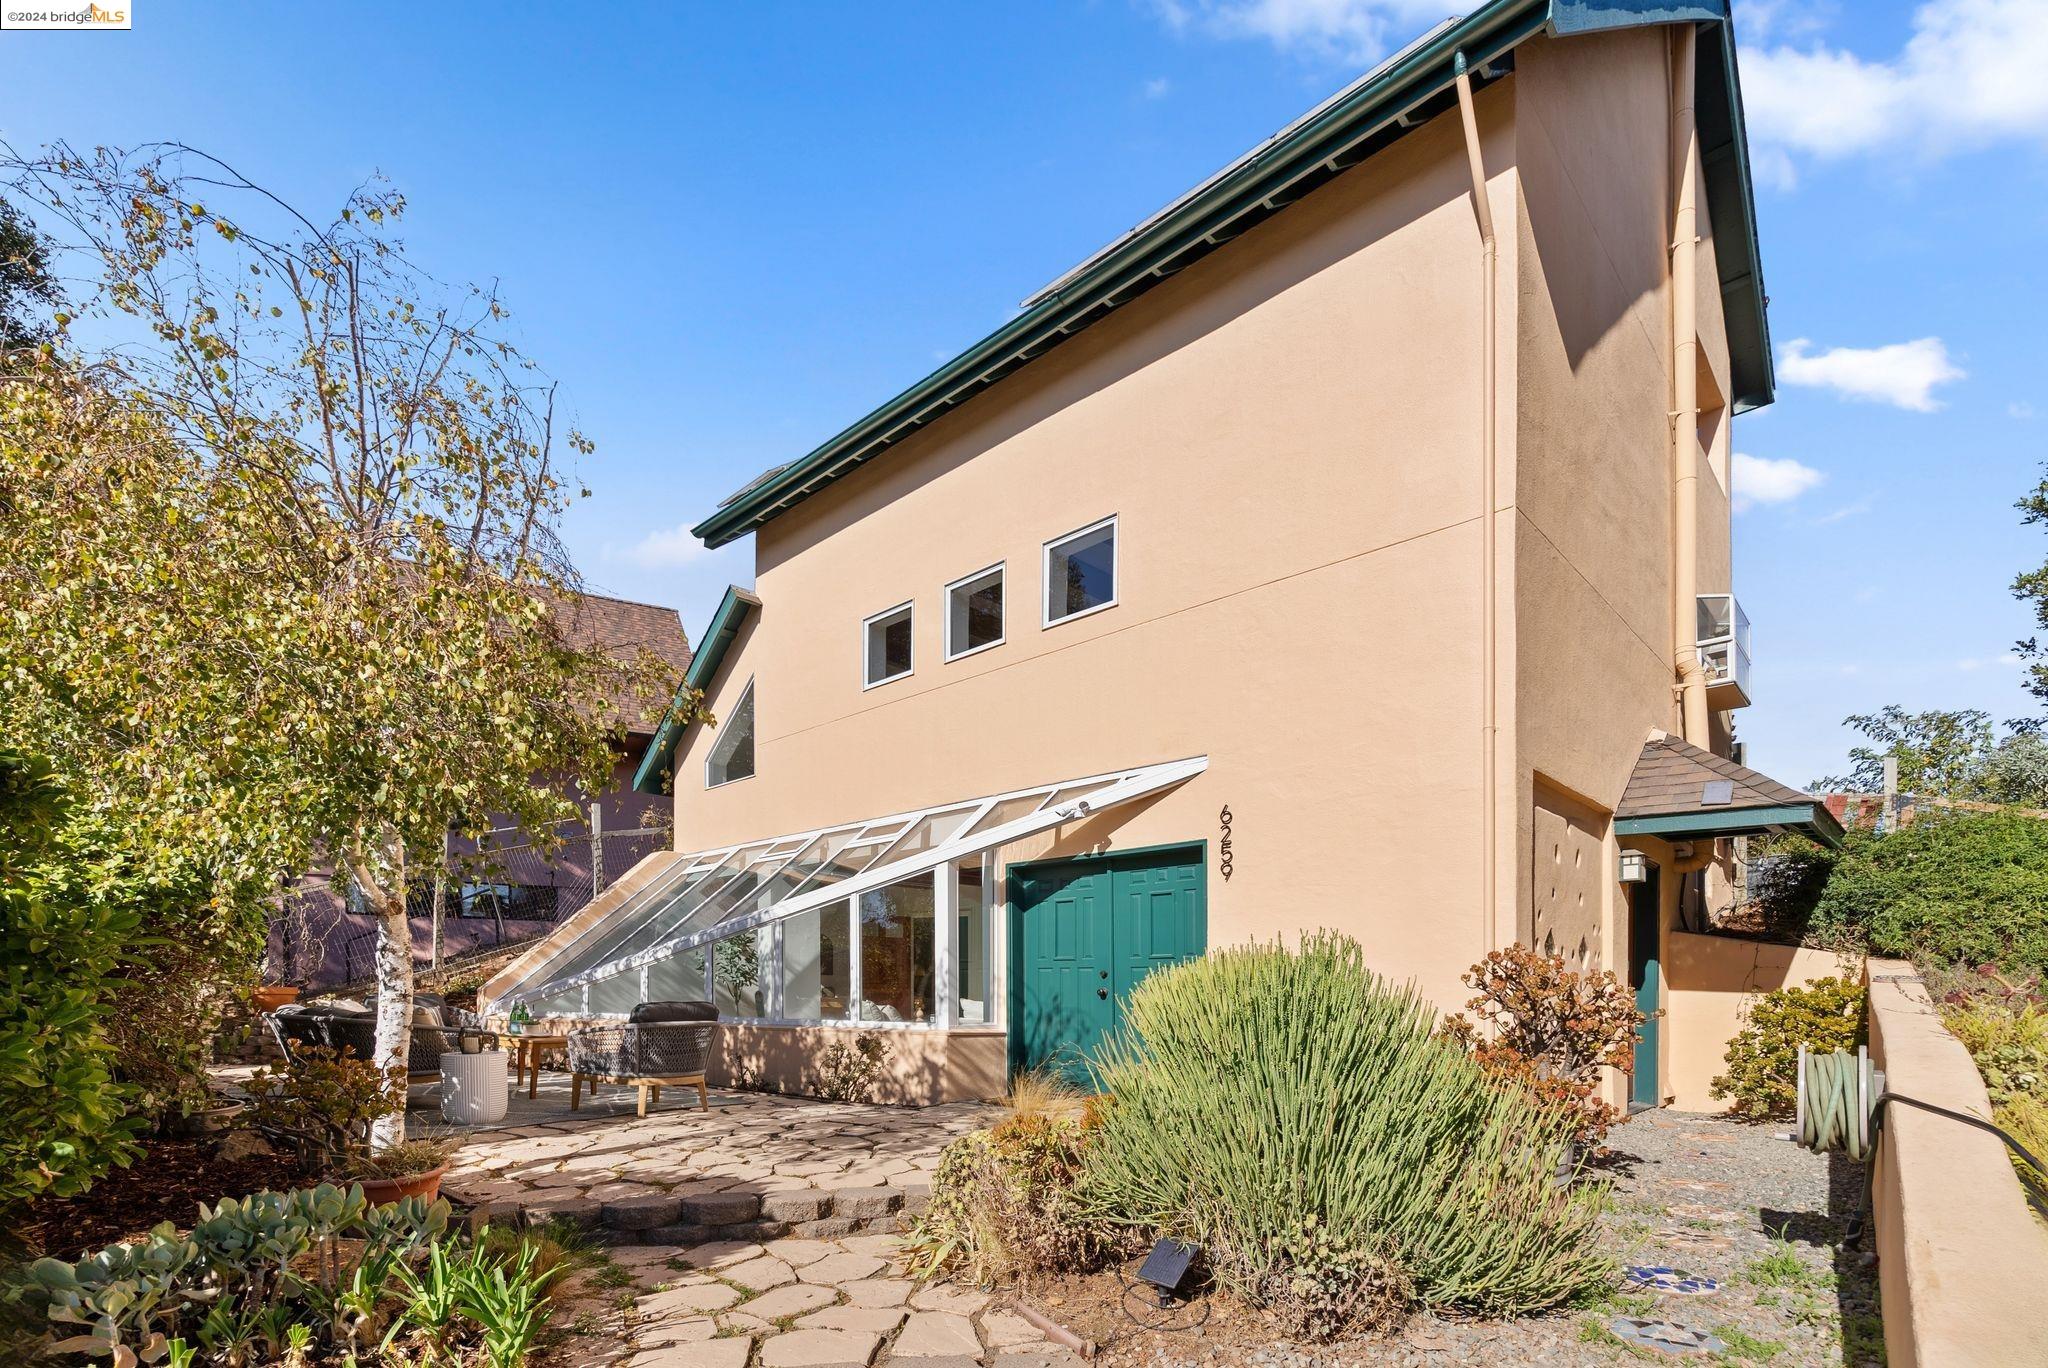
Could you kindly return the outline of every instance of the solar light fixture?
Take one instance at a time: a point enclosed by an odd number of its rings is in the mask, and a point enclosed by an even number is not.
[[[1622,850],[1619,857],[1619,881],[1623,883],[1642,883],[1646,881],[1648,864],[1647,857],[1643,852],[1632,850]]]
[[[1199,1251],[1197,1247],[1170,1238],[1158,1240],[1138,1271],[1137,1279],[1154,1287],[1158,1306],[1163,1309],[1171,1309],[1181,1297],[1180,1291],[1187,1280],[1190,1267]]]

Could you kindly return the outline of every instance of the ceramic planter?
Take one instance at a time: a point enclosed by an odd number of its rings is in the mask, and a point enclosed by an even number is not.
[[[297,1000],[302,990],[298,986],[282,985],[266,985],[255,988],[250,997],[251,1006],[259,1013],[268,1013]]]
[[[422,1173],[387,1179],[334,1179],[336,1185],[344,1188],[359,1183],[370,1206],[382,1206],[418,1195],[431,1203],[437,1196],[441,1182],[450,1164],[445,1161],[437,1167]]]

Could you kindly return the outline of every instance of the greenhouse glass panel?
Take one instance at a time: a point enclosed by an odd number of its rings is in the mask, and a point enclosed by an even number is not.
[[[539,967],[494,993],[487,1010],[571,999],[586,983],[618,981],[647,967],[650,997],[693,996],[701,971],[687,956],[716,941],[710,960],[710,997],[726,1016],[757,1020],[783,996],[783,1016],[799,1020],[836,1019],[840,1009],[861,1020],[930,1021],[936,1005],[932,948],[934,869],[980,855],[998,844],[1055,828],[1078,815],[1070,804],[1085,796],[1096,812],[1179,785],[1206,770],[1207,757],[1193,757],[789,835],[691,855],[682,875],[630,901],[604,924],[602,936],[571,934]],[[967,1020],[990,1017],[990,890],[981,887],[977,875],[963,875],[957,982],[949,985]],[[848,898],[859,899],[862,945],[842,947],[833,927]],[[798,958],[781,965],[775,960],[776,924],[800,938]],[[857,1003],[841,963],[851,967],[857,953],[863,980]],[[627,990],[616,982],[604,992],[609,1002]]]

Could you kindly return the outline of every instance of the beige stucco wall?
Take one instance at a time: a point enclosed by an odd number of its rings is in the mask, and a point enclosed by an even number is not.
[[[1744,1008],[1756,995],[1834,975],[1856,976],[1861,970],[1856,961],[1831,952],[1716,935],[1701,935],[1669,928],[1665,938],[1665,1089],[1673,1106],[1687,1111],[1720,1112],[1728,1103],[1710,1098],[1711,1079],[1724,1072],[1727,1044],[1741,1030]]]
[[[1894,1102],[1886,1111],[1873,1189],[1873,1219],[1888,1362],[1895,1368],[2016,1368],[2048,1363],[2048,1307],[2037,1291],[2048,1284],[2048,1233],[2028,1208],[2003,1145],[1994,1135],[1956,1121]],[[1988,1120],[1991,1106],[1982,1081],[1964,1046],[1948,1033],[1910,963],[1873,958],[1869,963],[1870,1049],[1889,1091]]]
[[[692,849],[1159,760],[1208,754],[1209,772],[1176,791],[1066,833],[1061,850],[1215,840],[1222,806],[1234,811],[1234,878],[1209,877],[1209,939],[1215,945],[1336,926],[1361,937],[1387,973],[1416,977],[1444,1003],[1462,998],[1456,975],[1482,953],[1479,835],[1479,254],[1456,119],[1440,119],[1091,329],[757,534],[759,611],[710,690],[720,712],[755,678],[758,775],[709,792],[701,782],[708,733],[686,737],[676,766],[678,839]],[[1039,625],[1041,543],[1113,512],[1121,520],[1119,605],[1050,630]],[[941,586],[999,560],[1008,567],[1006,644],[951,665],[941,660]],[[868,691],[860,686],[860,621],[907,599],[915,603],[914,676]],[[1499,87],[1481,99],[1499,216],[1512,218],[1512,102]],[[1502,311],[1503,355],[1512,355],[1511,308]]]
[[[1545,791],[1563,791],[1596,809],[1612,810],[1650,730],[1678,726],[1671,686],[1671,488],[1668,413],[1667,207],[1669,199],[1667,36],[1648,30],[1525,44],[1517,57],[1518,234],[1514,630],[1518,885],[1539,890]],[[1615,883],[1612,840],[1598,886],[1613,968],[1625,974],[1626,893]],[[1538,942],[1535,901],[1525,896],[1519,913],[1522,935]]]
[[[755,1088],[787,1093],[816,1094],[821,1062],[828,1051],[868,1033],[884,1041],[887,1051],[872,1101],[885,1104],[922,1106],[946,1102],[1000,1098],[1007,1091],[1005,1038],[1000,1031],[980,1030],[931,1031],[891,1030],[864,1032],[855,1028],[801,1027],[722,1023],[707,1075],[714,1086]]]
[[[1488,948],[1489,925],[1626,971],[1609,813],[1649,730],[1677,725],[1671,688],[1667,36],[1649,31],[1523,44],[1515,76],[1479,94],[1493,210],[1500,231],[1498,499],[1481,509],[1481,262],[1456,118],[1443,117],[1147,294],[757,533],[757,610],[709,690],[720,715],[755,681],[757,776],[713,791],[701,782],[710,732],[691,732],[676,755],[678,844],[694,850],[1143,763],[1205,753],[1209,771],[1179,789],[1004,853],[1012,858],[1206,839],[1212,945],[1339,927],[1364,941],[1378,965],[1452,1007],[1467,995],[1457,976]],[[1042,543],[1111,513],[1119,516],[1120,603],[1050,630],[1040,625]],[[999,561],[1007,567],[1007,642],[966,660],[942,661],[942,585]],[[1482,594],[1499,605],[1496,883],[1481,888]],[[907,600],[915,605],[914,675],[874,689],[861,688],[861,620]],[[1702,587],[1727,577],[1726,423],[1710,423],[1702,447]],[[1702,262],[1703,367],[1727,374],[1711,257]],[[1218,810],[1232,808],[1235,875],[1226,883],[1213,868]],[[1491,516],[1500,542],[1495,583],[1481,584],[1481,526]],[[1567,884],[1541,878],[1538,851],[1570,849]]]

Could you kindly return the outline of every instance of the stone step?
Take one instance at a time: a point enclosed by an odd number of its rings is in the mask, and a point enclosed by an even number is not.
[[[472,1221],[529,1226],[561,1221],[581,1227],[606,1243],[688,1246],[719,1242],[759,1242],[786,1237],[833,1239],[859,1233],[899,1233],[929,1205],[929,1187],[925,1183],[896,1186],[801,1190],[760,1193],[728,1191],[690,1196],[669,1195],[652,1186],[644,1193],[601,1200],[568,1189],[555,1193],[544,1190],[514,1198],[499,1197],[470,1204]],[[463,1201],[459,1187],[452,1185],[446,1195],[456,1202]]]

